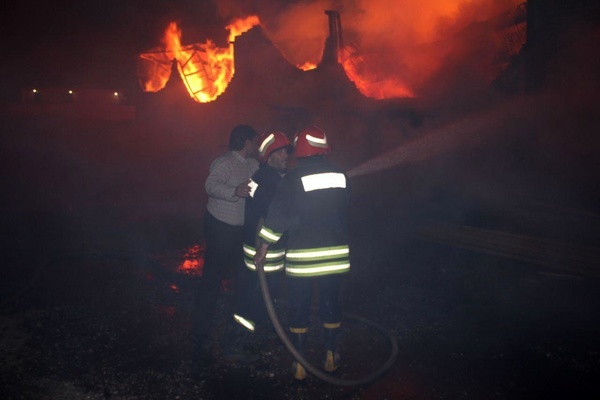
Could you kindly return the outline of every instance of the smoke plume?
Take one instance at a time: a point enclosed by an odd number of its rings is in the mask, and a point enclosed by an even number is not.
[[[324,41],[328,34],[328,26],[324,10],[332,9],[340,12],[343,28],[344,44],[357,55],[359,64],[357,68],[367,71],[372,80],[383,81],[395,80],[416,95],[434,95],[444,91],[445,86],[452,91],[456,85],[448,85],[448,81],[461,81],[460,86],[476,86],[480,82],[487,85],[490,79],[482,69],[482,65],[490,62],[494,55],[494,39],[484,32],[462,39],[458,36],[465,28],[490,19],[501,13],[515,8],[522,1],[514,0],[475,1],[471,0],[447,1],[443,0],[411,1],[365,0],[343,1],[326,0],[281,2],[277,1],[259,1],[250,3],[239,0],[214,1],[219,16],[225,19],[241,17],[250,14],[256,14],[272,40],[292,64],[299,65],[309,62],[317,64],[322,56]]]

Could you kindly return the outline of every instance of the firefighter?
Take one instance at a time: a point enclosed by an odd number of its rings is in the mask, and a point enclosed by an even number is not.
[[[259,340],[267,336],[265,330],[269,327],[268,318],[260,290],[260,285],[253,259],[255,254],[258,241],[258,229],[262,224],[279,183],[287,171],[288,157],[292,149],[291,143],[284,133],[277,131],[264,133],[259,140],[259,156],[261,164],[258,170],[252,177],[250,184],[252,189],[245,205],[244,234],[243,250],[244,254],[244,262],[237,271],[235,293],[233,318],[228,323],[226,334],[226,346],[224,352],[225,358],[232,361],[252,362],[259,357],[249,349],[248,342],[249,334],[259,330],[258,336]],[[270,288],[276,288],[284,268],[285,240],[282,239],[268,251],[264,268]],[[273,298],[276,294],[276,290],[271,290]]]
[[[294,345],[301,354],[305,354],[306,336],[309,329],[310,309],[313,281],[319,285],[319,315],[325,329],[325,354],[324,369],[330,373],[339,367],[339,354],[336,347],[340,328],[341,312],[338,298],[343,275],[349,271],[350,265],[347,225],[349,194],[346,176],[328,161],[330,146],[324,133],[319,127],[309,126],[298,133],[294,140],[294,154],[298,161],[296,168],[289,172],[281,182],[259,234],[261,241],[254,258],[255,265],[266,265],[265,261],[269,247],[275,245],[287,232],[287,248],[285,258],[285,268],[288,284],[289,310],[289,327]],[[306,377],[306,370],[295,361],[292,366],[295,378],[301,380]]]

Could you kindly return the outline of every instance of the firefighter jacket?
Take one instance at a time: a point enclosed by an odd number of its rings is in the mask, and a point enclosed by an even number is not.
[[[259,223],[266,217],[269,205],[272,201],[282,177],[274,168],[264,162],[252,177],[250,197],[246,198],[245,209],[244,232],[244,241],[243,248],[245,265],[252,270],[256,270],[253,259],[256,252],[257,233],[260,228]],[[269,248],[266,258],[264,269],[265,273],[276,271],[283,270],[284,266],[285,246],[285,237],[278,243]]]
[[[297,167],[286,175],[282,181],[269,208],[269,212],[259,233],[260,238],[271,244],[276,244],[285,232],[288,236],[285,260],[286,275],[296,277],[309,277],[343,273],[348,272],[350,268],[347,221],[349,197],[346,176],[323,156],[313,156],[299,159]]]

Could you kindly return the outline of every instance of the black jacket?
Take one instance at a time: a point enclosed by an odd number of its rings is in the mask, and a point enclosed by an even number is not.
[[[321,155],[299,159],[297,167],[284,177],[269,208],[268,214],[259,235],[266,242],[274,244],[287,232],[286,273],[291,276],[306,277],[348,272],[350,268],[348,238],[348,214],[349,192],[346,176]]]
[[[281,175],[272,167],[265,163],[260,165],[260,167],[252,177],[252,180],[256,186],[251,196],[246,199],[245,208],[244,233],[244,261],[247,267],[252,270],[256,270],[253,260],[256,251],[255,247],[259,226],[259,222],[265,218],[268,212],[268,208],[274,197],[276,190],[282,179]],[[269,248],[266,261],[264,268],[265,272],[270,272],[282,270],[284,266],[285,242],[285,237],[281,241]]]

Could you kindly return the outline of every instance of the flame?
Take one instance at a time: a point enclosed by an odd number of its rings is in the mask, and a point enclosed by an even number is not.
[[[230,31],[229,38],[229,43],[234,42],[236,37],[242,34],[250,29],[255,26],[261,24],[259,19],[256,15],[252,15],[245,18],[241,18],[236,20],[229,25],[226,26],[226,29]]]
[[[462,0],[430,0],[417,2],[408,0],[356,0],[351,2],[335,2],[344,5],[339,7],[343,28],[344,52],[354,53],[351,59],[342,55],[339,60],[347,74],[363,95],[374,98],[428,96],[435,87],[452,92],[457,70],[452,67],[463,68],[468,79],[476,80],[479,76],[468,73],[478,64],[495,71],[494,79],[500,70],[494,65],[488,67],[494,60],[485,57],[487,50],[491,54],[496,48],[495,42],[485,35],[468,37],[463,30],[471,25],[487,21],[508,10],[519,6],[524,0],[504,0],[484,1]],[[299,1],[288,5],[279,13],[271,16],[270,21],[259,14],[269,28],[269,37],[294,65],[300,66],[306,61],[318,63],[323,51],[323,43],[326,36],[326,20],[323,15],[324,2],[312,1]],[[517,51],[522,47],[520,42]]]
[[[522,3],[522,0],[497,0],[493,2],[475,2],[471,0],[431,0],[423,2],[396,1],[392,7],[387,0],[357,0],[344,8],[344,47],[338,59],[349,78],[363,95],[377,99],[404,97],[427,96],[445,91],[449,93],[468,84],[489,84],[508,64],[510,58],[519,52],[524,42],[525,24],[506,27],[492,23],[477,35],[477,26]],[[185,46],[181,44],[181,31],[174,22],[165,31],[162,48],[142,54],[138,60],[138,77],[144,91],[155,92],[161,90],[170,77],[173,59],[176,61],[178,71],[191,97],[198,102],[211,102],[225,91],[234,74],[234,49],[232,44],[239,35],[261,23],[258,16],[252,15],[231,22],[226,28],[229,32],[229,45],[222,49],[209,39],[204,43]],[[299,2],[280,13],[263,11],[261,6],[251,8],[264,18],[271,17],[265,25],[269,26],[269,37],[290,63],[305,72],[317,68],[326,33],[322,2]],[[246,2],[232,0],[222,6],[224,11],[232,4],[239,4],[242,11]]]
[[[171,60],[161,51],[157,52],[141,53],[138,62],[138,72],[140,83],[144,91],[149,92],[157,92],[164,88],[171,75]]]
[[[342,65],[348,77],[356,86],[359,91],[364,95],[371,98],[380,99],[399,97],[414,97],[413,93],[404,82],[397,78],[388,76],[378,73],[377,69],[372,67],[368,67],[363,56],[358,55],[356,49],[352,46],[346,46],[342,50],[339,61]]]
[[[183,261],[178,265],[177,271],[185,274],[192,275],[202,276],[203,272],[204,262],[203,254],[204,248],[198,244],[197,244],[185,250],[183,257]]]
[[[297,67],[298,68],[304,71],[312,70],[317,68],[317,64],[309,61],[307,61],[302,64],[298,64]]]
[[[232,44],[235,38],[260,23],[258,16],[251,16],[235,20],[225,28],[229,30],[229,46],[224,48],[218,47],[213,41],[208,40],[204,43],[185,46],[181,44],[182,32],[175,22],[171,22],[164,33],[163,41],[163,49],[141,54],[139,69],[145,72],[140,74],[143,80],[142,85],[145,91],[156,92],[164,88],[171,75],[171,63],[175,60],[177,64],[177,68],[191,98],[199,102],[209,102],[214,100],[225,91],[234,74],[234,49]]]

